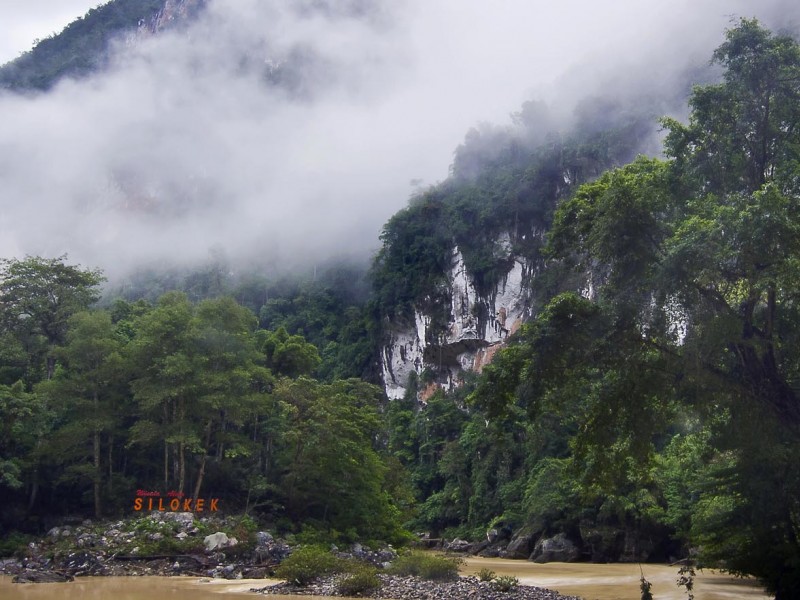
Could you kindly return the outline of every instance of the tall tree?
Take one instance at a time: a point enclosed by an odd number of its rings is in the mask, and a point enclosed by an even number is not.
[[[122,346],[109,314],[103,311],[77,313],[70,318],[65,345],[55,353],[62,366],[56,376],[37,387],[37,392],[48,398],[48,404],[61,416],[62,424],[50,441],[51,452],[55,449],[57,461],[91,480],[95,516],[100,517],[103,513],[102,490],[104,481],[109,481],[113,471],[113,433],[123,414],[122,405],[127,392],[121,353]],[[86,469],[86,457],[91,467]],[[105,442],[106,452],[101,452]]]
[[[30,366],[33,370],[43,369],[43,375],[29,373],[28,377],[34,379],[39,376],[49,379],[53,376],[56,360],[53,349],[65,341],[68,318],[75,313],[85,310],[100,297],[99,285],[104,280],[100,272],[66,264],[67,256],[50,259],[29,256],[24,259],[0,259],[0,325],[22,343],[28,355],[35,358]]]

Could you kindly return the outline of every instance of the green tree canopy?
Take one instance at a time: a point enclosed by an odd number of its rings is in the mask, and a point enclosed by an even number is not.
[[[741,20],[713,56],[725,69],[723,82],[693,89],[689,125],[667,119],[666,162],[641,158],[586,185],[556,211],[549,247],[551,255],[585,276],[584,295],[558,295],[490,369],[473,399],[499,417],[515,406],[525,407],[533,417],[556,409],[574,417],[578,429],[570,447],[579,467],[584,495],[649,489],[652,484],[648,472],[658,451],[675,452],[662,446],[688,414],[700,417],[691,438],[713,441],[691,525],[681,524],[703,548],[705,560],[720,561],[735,572],[756,574],[778,598],[793,598],[800,583],[800,520],[800,467],[796,459],[800,446],[800,372],[796,349],[800,340],[800,272],[800,223],[797,152],[800,146],[800,50],[796,41],[770,33],[753,20]],[[667,518],[687,515],[677,499]],[[640,497],[630,507],[652,503]]]

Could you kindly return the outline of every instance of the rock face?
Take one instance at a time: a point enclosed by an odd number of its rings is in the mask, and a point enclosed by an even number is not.
[[[186,21],[198,13],[201,9],[205,7],[207,0],[165,0],[163,8],[151,18],[140,21],[137,36],[145,36],[153,35],[170,28],[181,22]]]
[[[580,559],[580,550],[565,534],[561,533],[553,537],[540,539],[537,543],[531,556],[531,560],[538,563],[557,562],[574,562]]]
[[[424,401],[438,388],[451,389],[459,385],[466,370],[480,372],[506,340],[531,314],[529,303],[529,283],[533,269],[525,260],[512,255],[509,235],[504,235],[500,244],[508,253],[505,259],[509,267],[505,276],[490,293],[480,294],[458,248],[453,249],[451,265],[443,291],[435,297],[446,298],[446,305],[435,304],[424,309],[416,307],[413,322],[393,330],[381,352],[381,365],[385,391],[391,400],[405,397],[411,377],[422,377],[425,383],[418,393],[418,399]]]
[[[506,549],[506,557],[514,559],[528,559],[534,547],[535,534],[527,532],[521,532],[514,537],[508,545]]]

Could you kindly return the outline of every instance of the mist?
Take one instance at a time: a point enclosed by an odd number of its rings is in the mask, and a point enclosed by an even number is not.
[[[110,69],[88,79],[62,82],[45,95],[0,95],[0,257],[68,254],[71,262],[99,268],[115,278],[138,266],[196,263],[221,250],[230,260],[290,269],[337,257],[365,260],[378,248],[381,225],[405,204],[421,183],[430,185],[447,178],[454,151],[470,128],[485,122],[509,127],[510,117],[528,99],[545,101],[566,128],[577,104],[591,97],[619,98],[640,93],[660,98],[664,114],[685,114],[686,73],[702,71],[732,18],[756,16],[772,29],[795,28],[800,10],[786,1],[715,1],[569,0],[556,4],[530,0],[481,0],[308,2],[249,0],[211,0],[198,21],[153,36],[130,35],[116,43]]]

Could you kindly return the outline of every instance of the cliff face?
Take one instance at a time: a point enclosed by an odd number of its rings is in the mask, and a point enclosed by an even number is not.
[[[491,361],[493,355],[530,315],[529,286],[534,268],[526,260],[509,254],[510,269],[490,293],[480,294],[459,250],[455,247],[444,287],[435,297],[446,299],[425,308],[415,307],[413,323],[391,330],[381,352],[381,366],[385,391],[390,399],[400,399],[406,395],[410,383],[415,377],[421,382],[417,398],[424,401],[439,387],[448,390],[460,385],[464,372],[479,371]],[[507,235],[500,241],[510,248]]]
[[[150,18],[141,20],[136,33],[139,36],[145,36],[157,34],[159,32],[168,29],[188,20],[196,15],[206,4],[207,0],[165,0],[163,8]]]

